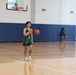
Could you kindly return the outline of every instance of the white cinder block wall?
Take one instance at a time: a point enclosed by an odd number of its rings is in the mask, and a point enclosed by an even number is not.
[[[22,12],[14,11],[6,10],[6,4],[7,0],[0,0],[0,22],[5,22],[18,23],[24,23],[28,20],[30,20],[31,15],[30,17],[31,13],[30,15],[31,11],[31,0],[28,0],[28,6],[29,4],[28,11],[26,12]]]
[[[35,23],[46,24],[61,24],[72,25],[76,25],[76,0],[35,0]],[[46,9],[46,11],[42,11],[42,9]],[[70,13],[71,10],[73,13]]]
[[[29,4],[28,11],[26,12],[22,12],[14,11],[6,10],[6,4],[7,0],[1,0],[0,3],[0,22],[4,22],[19,23],[24,23],[29,20],[33,21],[32,22],[32,23],[47,24],[67,24],[71,25],[69,24],[74,25],[76,25],[76,20],[75,22],[76,18],[76,0],[28,0],[28,6]],[[44,9],[47,11],[42,11],[42,9]],[[73,11],[72,12],[72,13],[69,12]]]
[[[63,24],[67,24],[76,25],[76,0],[61,0],[61,23]],[[73,11],[73,13],[70,13],[70,11]]]
[[[36,0],[36,4],[35,13],[36,11],[35,15],[36,13],[35,18],[35,23],[39,23],[48,24],[60,24],[60,7],[61,9],[60,4],[60,0]],[[46,11],[42,11],[42,9],[46,9]]]

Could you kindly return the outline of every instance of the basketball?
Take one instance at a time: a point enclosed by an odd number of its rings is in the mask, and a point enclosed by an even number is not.
[[[40,34],[40,30],[39,29],[35,29],[34,32],[35,35],[39,35]]]

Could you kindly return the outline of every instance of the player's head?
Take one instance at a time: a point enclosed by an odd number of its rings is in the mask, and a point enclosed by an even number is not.
[[[26,22],[26,27],[31,27],[31,22],[29,21]]]
[[[65,30],[65,27],[63,27],[63,30]]]
[[[65,30],[65,27],[63,27],[62,30]]]

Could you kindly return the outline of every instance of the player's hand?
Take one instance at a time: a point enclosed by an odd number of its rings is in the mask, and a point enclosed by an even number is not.
[[[32,45],[34,43],[32,40]]]
[[[34,43],[32,40],[32,45]]]
[[[32,32],[31,29],[28,33],[29,35],[33,33]]]

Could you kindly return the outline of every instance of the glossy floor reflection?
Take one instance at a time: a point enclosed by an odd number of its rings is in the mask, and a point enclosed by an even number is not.
[[[0,43],[0,75],[76,75],[76,52],[75,45],[76,45],[74,41],[71,41],[67,42],[36,42],[34,43],[32,56],[33,60],[31,62],[27,61],[24,61],[24,57],[23,52],[24,51],[22,45],[22,43]]]

